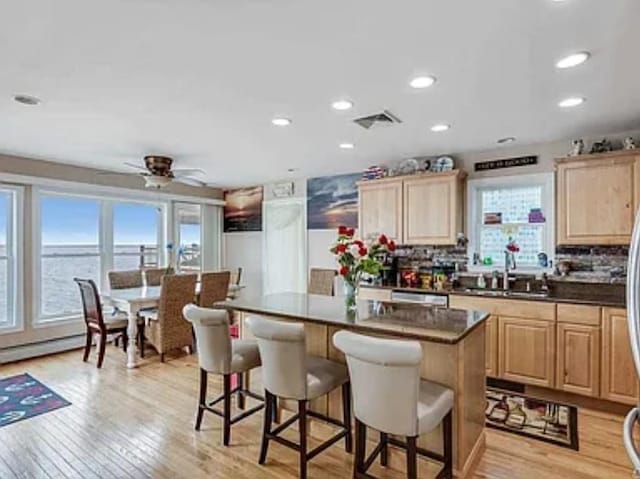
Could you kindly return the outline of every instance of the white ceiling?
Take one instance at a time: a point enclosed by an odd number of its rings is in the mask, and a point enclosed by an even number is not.
[[[298,168],[294,176],[313,176],[356,171],[372,164],[393,162],[406,156],[488,149],[501,137],[514,136],[523,144],[640,127],[639,0],[569,0],[559,3],[548,0],[326,0],[320,1],[282,0],[2,0],[0,30],[0,152],[123,171],[122,163],[153,152],[175,156],[179,167],[202,167],[213,185],[243,185],[287,178],[287,168]],[[350,122],[354,117],[374,113],[386,107],[404,122],[392,128],[366,131]],[[593,55],[588,63],[570,70],[556,71],[554,62],[570,52],[588,49]],[[407,82],[416,74],[432,74],[439,79],[433,87],[419,91],[410,89]],[[585,105],[565,111],[557,107],[558,101],[573,94],[587,97]],[[43,98],[41,106],[26,107],[11,101],[15,93],[27,93]],[[343,97],[353,100],[356,108],[345,113],[331,110],[330,102]],[[292,118],[294,123],[285,129],[272,126],[270,121],[276,114]],[[451,131],[435,134],[428,128],[439,121],[453,124]],[[341,151],[339,142],[355,142],[356,150]]]

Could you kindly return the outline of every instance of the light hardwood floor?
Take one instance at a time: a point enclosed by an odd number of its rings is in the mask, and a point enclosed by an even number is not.
[[[137,370],[125,370],[123,352],[109,346],[102,371],[92,363],[83,364],[78,351],[0,366],[0,377],[28,372],[71,402],[72,406],[15,424],[0,429],[0,478],[154,478],[232,478],[236,479],[281,478],[297,478],[297,454],[274,443],[270,448],[267,465],[257,465],[260,438],[261,413],[232,428],[232,445],[227,448],[221,446],[221,421],[212,415],[206,415],[201,433],[192,429],[197,396],[197,362],[194,356],[172,357],[162,365],[156,355],[146,359]],[[629,479],[631,474],[621,442],[621,416],[581,409],[579,419],[581,453],[493,430],[487,430],[487,448],[471,477],[498,479],[555,479],[594,478]],[[310,462],[309,478],[351,478],[351,456],[346,454],[340,442]],[[392,457],[391,468],[384,470],[376,465],[371,472],[380,478],[401,479],[403,463],[399,454]],[[432,478],[438,469],[421,460],[419,477]],[[220,389],[220,383],[212,380],[214,392]]]

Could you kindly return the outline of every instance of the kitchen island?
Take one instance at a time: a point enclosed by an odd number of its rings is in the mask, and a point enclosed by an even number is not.
[[[421,305],[359,300],[356,312],[347,312],[343,298],[295,293],[282,293],[270,295],[246,295],[219,305],[236,312],[242,337],[251,339],[251,333],[244,323],[247,316],[257,315],[283,321],[304,322],[307,339],[307,353],[343,362],[343,354],[333,346],[332,339],[334,332],[344,329],[375,336],[419,340],[423,349],[422,378],[437,382],[451,388],[455,395],[453,419],[454,469],[456,476],[465,477],[484,448],[485,370],[484,366],[485,348],[485,324],[488,314],[484,312],[431,307]],[[342,418],[340,394],[336,391],[311,403],[312,409],[335,418]],[[419,446],[441,453],[441,430],[440,428],[420,438]],[[250,378],[251,389],[260,389],[259,373]],[[322,427],[312,427],[312,433],[322,434]]]

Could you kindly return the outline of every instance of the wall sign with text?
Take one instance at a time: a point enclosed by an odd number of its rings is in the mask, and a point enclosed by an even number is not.
[[[522,156],[524,157],[519,157],[479,162],[474,164],[475,171],[482,171],[522,166],[528,166],[537,164],[538,156]]]

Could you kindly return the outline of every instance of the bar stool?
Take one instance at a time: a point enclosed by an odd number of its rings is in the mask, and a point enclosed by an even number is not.
[[[242,374],[254,368],[259,367],[261,363],[257,343],[251,340],[230,339],[228,313],[224,310],[218,310],[198,307],[192,304],[183,307],[183,314],[186,320],[192,323],[195,332],[200,369],[200,386],[199,401],[195,424],[195,429],[200,430],[204,412],[209,411],[223,418],[223,444],[228,447],[230,440],[230,426],[264,408],[263,398],[243,388]],[[207,402],[207,385],[209,373],[223,375],[223,394],[211,401]],[[261,401],[262,403],[231,418],[231,398],[236,393],[238,409],[245,410],[245,396],[250,397]],[[238,384],[236,388],[231,389],[231,380],[232,374],[238,374]],[[222,411],[213,407],[222,401],[224,406]]]
[[[269,442],[273,440],[298,452],[300,468],[299,475],[300,479],[307,478],[307,462],[320,453],[341,439],[345,437],[345,450],[350,453],[352,448],[350,389],[347,368],[343,365],[323,358],[306,355],[305,334],[304,325],[275,321],[251,316],[246,320],[252,333],[257,339],[262,359],[262,376],[266,405],[259,463],[265,464]],[[309,401],[327,394],[338,387],[342,387],[343,422],[336,420],[307,409]],[[310,451],[307,450],[307,417],[316,418],[340,427],[340,432]],[[273,416],[271,412],[277,397],[298,401],[298,412],[274,429],[272,429]],[[299,444],[297,444],[278,435],[297,421],[299,430]]]
[[[356,420],[356,446],[353,478],[371,478],[367,471],[379,454],[383,466],[387,465],[389,444],[406,449],[407,478],[417,479],[417,453],[444,463],[437,479],[452,478],[452,411],[454,396],[453,391],[441,385],[420,379],[420,367],[423,355],[419,342],[373,338],[340,330],[333,337],[333,344],[345,354],[353,386],[354,413]],[[441,423],[443,433],[443,455],[417,447],[416,442],[419,435],[432,431]],[[367,459],[365,450],[367,426],[380,431],[380,442]],[[389,436],[390,434],[406,437],[406,444]]]

